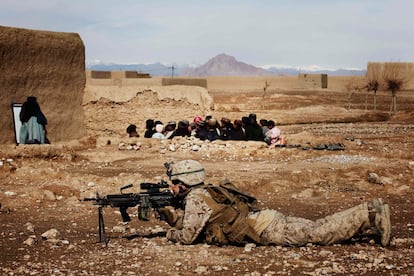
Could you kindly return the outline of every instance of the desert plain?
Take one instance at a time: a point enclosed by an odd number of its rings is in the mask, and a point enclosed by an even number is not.
[[[1,165],[0,170],[0,271],[2,275],[321,275],[414,275],[414,213],[413,209],[414,167],[414,90],[398,91],[397,105],[398,112],[390,116],[391,94],[386,91],[378,91],[377,112],[373,111],[372,93],[368,95],[367,107],[365,92],[352,92],[345,89],[348,77],[331,77],[327,89],[298,89],[296,77],[249,78],[245,77],[210,77],[207,89],[190,86],[161,86],[158,78],[144,80],[140,83],[109,84],[87,81],[83,103],[86,136],[80,140],[42,145],[1,145],[0,150]],[[135,184],[131,191],[139,192],[139,183],[167,180],[163,162],[194,158],[204,164],[208,183],[216,183],[225,178],[256,196],[260,208],[274,208],[288,215],[316,219],[381,196],[391,206],[392,238],[390,246],[384,248],[374,242],[374,238],[356,238],[346,243],[329,246],[308,245],[301,247],[257,246],[250,244],[242,246],[184,245],[168,242],[163,234],[169,226],[159,220],[138,221],[135,208],[129,208],[132,222],[122,223],[118,210],[104,207],[105,229],[110,239],[108,244],[97,243],[98,237],[97,207],[81,199],[99,194],[118,194],[120,187],[130,183]],[[201,141],[191,138],[178,138],[163,140],[143,138],[145,119],[152,118],[167,122],[207,115],[237,119],[254,112],[258,118],[273,119],[287,138],[288,147],[269,149],[265,143],[250,141]],[[130,124],[137,124],[140,137],[128,138],[125,129]],[[317,145],[344,144],[343,150],[318,150]],[[264,91],[264,82],[269,80],[270,86]]]

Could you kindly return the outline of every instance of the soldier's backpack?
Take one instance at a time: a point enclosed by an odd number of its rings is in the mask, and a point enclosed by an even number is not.
[[[211,184],[205,185],[205,187],[212,197],[206,197],[206,202],[213,211],[213,212],[206,226],[205,235],[206,242],[210,244],[217,244],[221,245],[226,244],[242,244],[248,242],[252,242],[260,243],[260,238],[253,227],[253,221],[249,220],[248,217],[249,212],[257,209],[254,206],[256,202],[256,198],[249,194],[240,190],[227,180],[217,186]]]

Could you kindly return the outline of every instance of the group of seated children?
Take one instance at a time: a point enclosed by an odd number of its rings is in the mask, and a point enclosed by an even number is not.
[[[160,120],[146,119],[146,129],[144,135],[145,138],[169,139],[180,136],[185,137],[193,136],[201,140],[213,141],[219,139],[224,140],[265,141],[270,147],[278,146],[284,146],[286,141],[279,128],[276,127],[274,121],[264,119],[260,120],[260,124],[257,122],[256,115],[252,113],[239,119],[235,119],[232,123],[229,118],[222,117],[219,123],[212,115],[207,115],[204,119],[200,116],[196,116],[191,123],[187,120],[179,120],[178,124],[174,121],[169,121],[165,126]],[[130,137],[139,137],[135,125],[131,125],[126,129]]]

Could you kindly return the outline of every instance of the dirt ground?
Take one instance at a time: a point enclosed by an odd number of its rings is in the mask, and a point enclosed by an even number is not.
[[[203,108],[183,100],[157,99],[152,91],[147,91],[125,101],[116,101],[104,98],[84,103],[85,121],[88,135],[80,141],[58,144],[31,146],[0,146],[0,171],[0,274],[5,275],[221,275],[414,275],[414,212],[412,207],[414,182],[414,91],[404,91],[398,94],[398,113],[391,117],[388,113],[391,99],[388,93],[380,92],[378,96],[378,112],[365,111],[365,95],[351,95],[347,92],[328,90],[311,91],[295,89],[270,91],[264,95],[261,91],[243,92],[215,89],[209,92],[215,102],[210,114],[219,119],[224,116],[233,120],[254,112],[258,118],[274,119],[288,139],[288,147],[270,149],[262,142],[217,141],[212,143],[181,138],[165,141],[143,138],[145,117],[164,121],[188,119],[201,114]],[[109,207],[104,209],[105,227],[110,240],[108,246],[98,243],[97,207],[81,200],[85,197],[93,197],[97,191],[102,195],[119,193],[119,188],[127,183],[154,182],[166,179],[163,162],[181,159],[196,159],[205,165],[208,182],[216,183],[225,177],[258,197],[260,207],[276,208],[286,214],[316,219],[378,197],[390,203],[392,216],[392,241],[390,247],[382,248],[370,238],[359,238],[344,244],[329,246],[309,245],[295,248],[275,246],[210,246],[205,244],[183,245],[168,242],[163,234],[169,225],[154,219],[148,222],[140,221],[134,216],[129,224],[122,223],[118,210]],[[125,128],[131,123],[137,123],[141,138],[126,138]],[[316,150],[316,145],[343,143],[344,150]],[[55,228],[58,234],[43,238],[41,234]],[[371,172],[378,175],[378,183],[370,182],[368,176]],[[372,95],[367,108],[372,109]],[[131,208],[129,214],[134,215],[136,208]]]

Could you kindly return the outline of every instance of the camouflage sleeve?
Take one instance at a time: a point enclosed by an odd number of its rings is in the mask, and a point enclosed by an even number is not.
[[[187,195],[184,215],[181,229],[174,228],[167,231],[167,239],[175,242],[179,242],[183,244],[189,244],[193,243],[200,234],[206,224],[212,213],[212,210],[203,199],[204,196],[209,196],[209,194],[206,190],[202,189],[197,189],[192,191]]]

